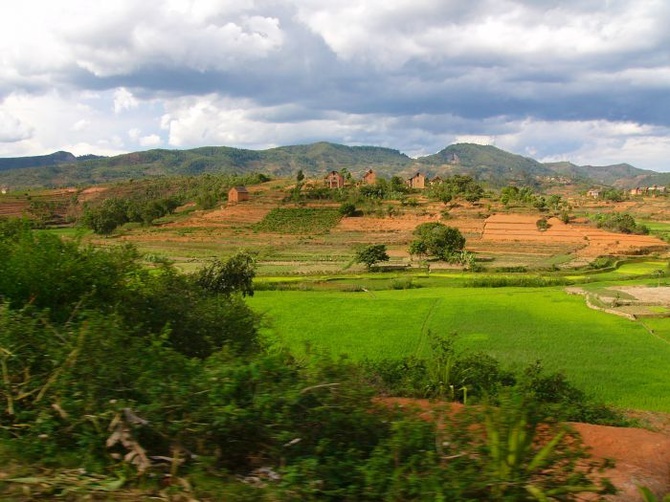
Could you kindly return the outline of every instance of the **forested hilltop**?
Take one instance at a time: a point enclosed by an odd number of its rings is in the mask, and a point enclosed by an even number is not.
[[[48,187],[81,186],[155,176],[178,175],[193,175],[209,173],[243,174],[255,172],[277,177],[292,176],[301,169],[309,177],[324,175],[329,171],[345,169],[357,177],[372,169],[389,178],[395,175],[408,177],[419,171],[431,177],[466,174],[494,188],[515,184],[540,187],[558,184],[577,184],[583,188],[594,184],[616,186],[620,188],[670,184],[670,174],[638,169],[624,164],[609,166],[577,166],[568,162],[544,164],[530,158],[509,153],[490,145],[485,146],[465,143],[452,145],[433,155],[413,159],[397,150],[372,146],[348,146],[324,142],[307,145],[287,146],[258,151],[220,146],[205,147],[187,150],[171,150],[159,149],[102,158],[93,156],[76,157],[64,151],[50,156],[0,159],[0,184],[15,187]]]

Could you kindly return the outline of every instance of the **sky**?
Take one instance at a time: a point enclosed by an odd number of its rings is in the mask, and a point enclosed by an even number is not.
[[[116,0],[105,2],[86,0],[22,0],[4,8],[0,21],[0,157],[43,155],[62,149],[77,154],[111,155],[155,148],[182,149],[208,145],[256,149],[324,141],[346,144],[391,147],[413,157],[432,154],[455,142],[488,144],[545,162],[567,160],[580,165],[604,165],[626,162],[640,168],[670,172],[670,0],[316,0]]]

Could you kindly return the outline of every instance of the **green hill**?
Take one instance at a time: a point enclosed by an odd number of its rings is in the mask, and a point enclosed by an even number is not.
[[[436,174],[445,175],[458,173],[470,175],[493,186],[499,187],[511,184],[522,186],[539,186],[547,179],[555,174],[551,169],[536,160],[507,152],[490,145],[480,145],[464,143],[452,145],[431,156],[424,157],[418,160],[423,165],[432,167]]]
[[[214,173],[234,174],[261,173],[277,177],[293,177],[300,169],[308,177],[322,177],[329,171],[346,169],[358,178],[368,169],[374,169],[380,176],[388,178],[395,175],[406,177],[419,171],[429,177],[468,174],[491,188],[497,188],[509,185],[541,187],[556,180],[557,175],[565,182],[616,186],[621,188],[670,184],[670,174],[638,169],[627,164],[604,166],[578,166],[568,162],[542,164],[534,159],[510,153],[490,145],[480,145],[464,143],[451,145],[433,155],[414,159],[394,149],[371,146],[349,146],[319,141],[315,144],[286,146],[257,151],[227,147],[204,147],[186,150],[157,149],[109,157],[84,156],[76,157],[67,152],[57,152],[49,156],[0,159],[0,184],[15,187],[39,187],[84,186],[146,177]]]

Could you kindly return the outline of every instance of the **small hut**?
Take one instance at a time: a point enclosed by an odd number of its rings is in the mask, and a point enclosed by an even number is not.
[[[229,190],[228,195],[228,203],[237,203],[249,200],[249,193],[245,186],[235,186]]]

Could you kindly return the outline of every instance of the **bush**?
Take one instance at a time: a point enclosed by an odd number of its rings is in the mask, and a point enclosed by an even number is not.
[[[649,228],[644,225],[637,224],[632,216],[627,213],[621,213],[615,212],[613,213],[596,215],[596,223],[598,227],[617,232],[629,234],[649,234]]]
[[[353,203],[343,203],[339,208],[339,214],[346,217],[351,217],[358,216],[359,212],[356,207]]]

